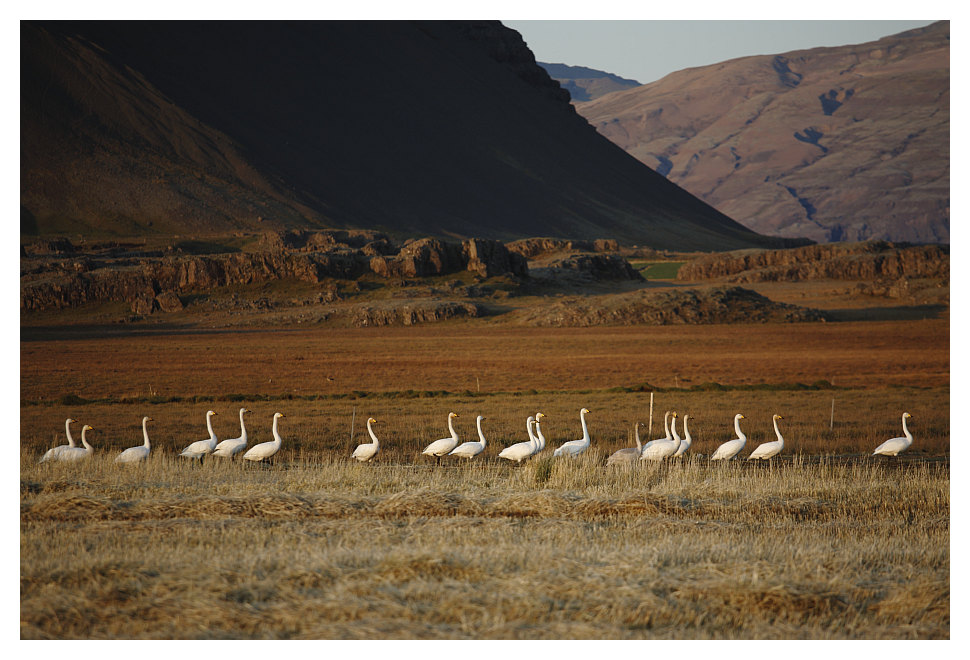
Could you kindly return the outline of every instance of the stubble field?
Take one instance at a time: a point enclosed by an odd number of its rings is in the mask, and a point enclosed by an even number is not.
[[[947,321],[737,327],[538,330],[455,324],[435,328],[118,335],[81,331],[60,337],[24,332],[21,347],[21,637],[34,638],[949,638],[949,342]],[[238,435],[238,407],[249,407],[250,444],[267,441],[273,412],[281,411],[282,449],[274,466],[207,461],[201,466],[175,458],[184,445],[205,437],[204,414],[212,408],[219,439]],[[617,469],[603,466],[608,453],[632,444],[633,422],[649,422],[650,389],[655,399],[652,438],[661,436],[663,410],[690,413],[693,444],[685,460]],[[738,411],[749,440],[742,457],[773,436],[771,414],[781,414],[786,450],[769,465],[708,463],[707,456],[733,435],[732,418]],[[481,413],[489,447],[469,463],[446,457],[439,468],[419,451],[447,433],[446,417],[453,409],[462,440],[476,439],[474,418]],[[36,465],[44,449],[63,442],[64,418],[96,427],[88,436],[97,453],[85,463]],[[525,440],[525,417],[545,413],[546,452],[519,467],[496,457],[502,446]],[[897,460],[867,456],[880,441],[901,434],[899,416],[910,411],[914,446]],[[553,447],[581,436],[578,410],[586,406],[593,447],[575,462],[551,458]],[[152,459],[122,470],[112,460],[123,448],[141,444],[141,416],[151,415]],[[374,463],[359,466],[348,458],[371,415],[383,448]]]

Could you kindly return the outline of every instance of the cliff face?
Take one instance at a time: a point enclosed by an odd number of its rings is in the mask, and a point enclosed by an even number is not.
[[[644,163],[755,231],[776,236],[805,236],[819,242],[879,239],[915,242],[949,242],[949,23],[945,21],[866,44],[743,58],[672,73],[661,80],[577,105],[577,110],[605,136]]]
[[[585,239],[605,237],[667,249],[716,249],[782,245],[746,229],[642,165],[600,135],[572,109],[566,92],[539,67],[518,33],[495,22],[342,21],[338,22],[21,22],[21,232],[37,234],[199,234],[240,230],[350,228],[380,230],[399,240],[410,237],[514,239],[533,235]]]

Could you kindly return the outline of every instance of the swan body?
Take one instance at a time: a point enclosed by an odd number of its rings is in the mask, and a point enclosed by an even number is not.
[[[672,411],[665,411],[664,418],[665,437],[650,441],[644,444],[641,449],[641,456],[643,451],[652,446],[657,442],[668,442],[672,441],[672,437],[670,429],[669,420]]]
[[[272,433],[275,439],[272,441],[262,443],[255,445],[251,448],[243,455],[243,459],[258,462],[269,458],[275,455],[281,447],[282,439],[278,432],[278,420],[286,415],[280,412],[275,412],[272,427]]]
[[[116,457],[115,462],[120,463],[134,463],[146,460],[149,456],[151,447],[147,430],[147,422],[154,420],[146,415],[142,421],[144,444],[139,446],[128,448]]]
[[[367,429],[372,441],[371,443],[366,443],[358,445],[352,454],[352,458],[354,458],[361,462],[368,462],[376,456],[380,448],[378,439],[376,435],[373,431],[371,425],[377,421],[372,417],[367,420]]]
[[[513,460],[519,463],[523,460],[533,455],[538,449],[538,441],[533,433],[532,427],[536,419],[532,416],[527,417],[527,431],[530,439],[526,442],[522,442],[511,445],[503,449],[498,456],[509,460]]]
[[[740,429],[739,420],[745,418],[743,414],[739,413],[735,415],[734,421],[735,431],[738,437],[719,446],[712,456],[710,460],[730,460],[743,450],[747,438]]]
[[[204,459],[205,455],[212,453],[218,444],[218,440],[213,430],[211,418],[218,413],[210,410],[206,414],[206,423],[210,438],[194,442],[184,449],[179,455],[188,458],[199,458],[200,462]]]
[[[461,456],[469,459],[483,452],[486,446],[486,440],[483,434],[481,426],[481,422],[486,418],[478,414],[476,422],[477,429],[480,440],[476,442],[470,441],[463,443],[450,452],[449,455]]]
[[[896,456],[910,447],[913,441],[913,437],[907,427],[907,419],[912,417],[908,412],[904,412],[902,416],[902,424],[904,436],[890,439],[882,443],[874,450],[873,455],[880,454],[890,456]]]
[[[683,418],[684,435],[685,437],[681,439],[679,447],[673,457],[678,457],[684,455],[691,445],[692,439],[687,426],[687,421],[690,416],[689,414],[685,414]]]
[[[751,454],[747,460],[758,459],[767,460],[781,452],[784,446],[784,440],[778,428],[778,420],[783,418],[781,415],[775,414],[773,420],[774,429],[777,439],[776,441],[768,442],[760,444]]]
[[[437,464],[440,464],[440,458],[455,449],[458,445],[460,441],[459,437],[453,426],[453,420],[460,415],[450,411],[448,418],[448,426],[451,436],[447,438],[440,439],[435,441],[430,444],[423,450],[422,454],[436,457]]]
[[[241,431],[240,437],[224,440],[215,445],[212,455],[221,457],[232,458],[246,447],[248,440],[248,434],[246,430],[243,417],[244,413],[252,412],[245,408],[240,408],[239,415]]]
[[[84,425],[82,428],[81,438],[83,447],[70,447],[66,448],[58,454],[56,460],[61,461],[74,461],[87,458],[93,454],[93,447],[86,441],[86,430],[95,430],[89,425]]]
[[[65,422],[65,426],[68,443],[69,444],[56,446],[48,450],[39,461],[40,463],[53,460],[57,460],[59,454],[65,450],[77,448],[73,439],[70,428],[70,424],[77,421],[72,418],[67,418]]]
[[[585,414],[591,412],[586,408],[582,408],[580,412],[581,422],[583,433],[583,437],[578,440],[570,441],[565,443],[555,450],[554,456],[559,456],[576,457],[583,453],[590,446],[591,440],[588,430],[585,418]]]
[[[621,464],[631,464],[639,459],[642,449],[642,443],[639,434],[639,427],[642,423],[636,421],[635,428],[635,434],[636,448],[626,448],[618,450],[609,456],[606,463],[607,466]]]
[[[639,460],[661,461],[675,454],[678,450],[682,441],[676,431],[676,420],[679,415],[675,412],[671,413],[672,421],[670,428],[673,436],[668,439],[659,439],[653,441],[643,448]]]

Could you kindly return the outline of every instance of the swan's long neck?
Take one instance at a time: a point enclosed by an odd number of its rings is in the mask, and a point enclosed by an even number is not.
[[[448,424],[449,430],[453,438],[457,440],[459,439],[459,437],[453,426],[453,421],[454,417],[449,415]]]
[[[245,409],[241,409],[239,415],[241,430],[241,437],[244,441],[248,441],[248,436],[244,422],[244,415]]]
[[[68,441],[68,445],[72,448],[76,446],[74,439],[73,439],[70,427],[71,422],[75,420],[68,418],[65,423],[66,434]]]
[[[691,436],[688,429],[687,424],[688,417],[686,415],[683,419],[684,432],[685,438],[688,442],[691,442],[692,440]]]
[[[373,431],[371,426],[372,422],[368,419],[367,425],[367,429],[370,436],[375,446],[379,447],[379,443],[378,439],[376,435]]]
[[[274,416],[272,428],[272,433],[274,437],[277,447],[281,445],[282,438],[280,436],[278,432],[278,422],[279,416]]]
[[[585,410],[580,412],[581,418],[581,423],[583,431],[583,436],[582,440],[587,444],[590,442],[590,437],[587,426],[585,418]]]
[[[93,451],[93,447],[86,441],[86,435],[87,427],[82,427],[81,439],[82,443],[85,449],[90,452]]]
[[[903,430],[904,434],[911,443],[914,438],[909,431],[907,425],[907,418],[904,414],[902,418],[902,422]]]
[[[212,415],[207,413],[206,418],[207,428],[210,436],[210,440],[218,440],[215,434],[212,426],[211,419]]]
[[[635,439],[638,453],[642,453],[642,443],[640,438],[639,429],[639,422],[635,424]]]
[[[740,418],[735,416],[735,422],[734,424],[736,433],[739,439],[746,442],[746,435],[741,431],[740,426]]]
[[[671,427],[672,437],[673,435],[673,441],[679,445],[681,441],[681,437],[679,435],[676,428],[676,417],[674,417],[674,421]]]
[[[778,422],[777,417],[773,419],[774,428],[778,441],[783,444],[784,440],[780,431],[778,427]]]
[[[666,411],[664,418],[664,423],[666,439],[668,441],[672,439],[669,423],[669,411]]]
[[[535,421],[534,417],[530,416],[527,419],[527,430],[531,446],[538,447],[539,445],[539,440],[535,435],[533,431],[533,425]]]
[[[147,419],[143,419],[143,427],[144,447],[150,450],[150,444],[149,437],[147,429]]]
[[[482,431],[481,424],[482,418],[478,417],[476,421],[477,429],[481,444],[483,448],[486,446],[486,440],[484,435]]]
[[[541,451],[545,448],[546,442],[545,438],[541,431],[540,425],[540,421],[538,419],[533,423],[535,424],[536,438],[536,443],[537,451]]]

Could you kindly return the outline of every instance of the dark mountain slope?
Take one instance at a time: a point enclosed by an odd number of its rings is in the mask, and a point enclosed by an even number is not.
[[[662,178],[600,136],[573,110],[563,92],[539,67],[518,34],[496,23],[331,22],[97,23],[22,24],[22,203],[28,223],[43,233],[74,227],[128,234],[146,231],[194,233],[256,227],[335,226],[380,229],[395,235],[477,236],[507,239],[539,234],[583,238],[610,237],[667,249],[720,249],[779,244],[748,230]]]

